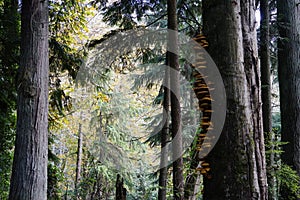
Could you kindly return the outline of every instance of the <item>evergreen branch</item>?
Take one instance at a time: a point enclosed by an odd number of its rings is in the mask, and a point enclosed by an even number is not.
[[[92,41],[87,42],[86,46],[89,48],[92,48],[99,44],[100,44],[105,41],[112,37],[113,36],[121,32],[126,32],[124,31],[133,30],[131,29],[121,28],[119,29],[113,30],[108,33],[107,33],[100,39],[90,40]],[[146,26],[137,26],[134,28],[143,28]]]
[[[184,2],[183,3],[183,4],[187,12],[191,15],[194,20],[194,22],[199,26],[197,27],[201,27],[201,25],[198,21],[196,17],[194,15],[189,9],[187,4]]]
[[[152,22],[145,26],[146,27],[148,27],[154,24],[158,21],[165,17],[166,16],[168,15],[166,14],[165,14],[161,16]]]

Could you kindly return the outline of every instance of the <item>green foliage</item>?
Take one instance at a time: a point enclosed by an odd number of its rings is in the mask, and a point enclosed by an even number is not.
[[[267,157],[271,154],[274,154],[279,156],[283,151],[281,148],[282,144],[283,145],[289,144],[286,142],[281,142],[279,136],[280,133],[278,129],[277,128],[273,128],[273,132],[267,134],[266,136],[266,140],[265,145],[266,149],[267,159],[270,157]],[[271,138],[274,138],[272,141]]]
[[[91,10],[91,6],[88,5],[86,0],[68,1],[53,1],[55,0],[49,2],[50,14],[49,12],[50,22],[51,26],[50,27],[51,38],[55,38],[59,43],[72,47],[85,37],[84,33],[88,31],[86,26],[87,20],[86,22],[87,18],[92,14]]]
[[[155,27],[166,28],[167,26],[166,15],[167,17],[167,1],[163,0],[136,1],[118,0],[110,4],[107,0],[103,1],[95,0],[91,2],[93,5],[98,6],[98,9],[103,13],[104,17],[104,21],[107,22],[111,25],[116,25],[122,28],[127,29],[132,29],[138,25],[142,23],[146,24],[146,27]],[[202,26],[201,22],[201,1],[195,0],[183,1],[185,0],[181,0],[177,2],[179,22],[179,26],[180,30],[190,35],[194,35],[197,33],[199,33]]]
[[[281,199],[296,200],[300,198],[300,188],[299,181],[300,183],[300,178],[295,170],[293,170],[290,166],[283,164],[280,169],[277,173],[278,180],[280,181],[280,191],[281,197],[278,199]]]
[[[127,197],[128,200],[138,200],[142,199],[153,200],[157,199],[157,184],[155,180],[156,180],[156,177],[155,177],[150,174],[145,174],[143,169],[137,169],[137,171],[134,175],[133,183],[133,187],[135,192],[131,192]],[[140,167],[142,167],[146,164],[145,163],[143,164],[141,163]]]
[[[63,192],[69,190],[68,180],[70,181],[68,174],[64,172],[66,160],[59,160],[62,158],[59,151],[53,147],[55,146],[54,141],[59,142],[59,134],[64,135],[62,130],[69,122],[66,116],[70,114],[72,107],[72,100],[69,93],[73,90],[73,83],[76,77],[78,71],[86,54],[85,49],[83,44],[87,37],[87,18],[92,15],[91,6],[88,6],[85,0],[71,1],[50,1],[49,2],[49,17],[50,23],[49,27],[50,31],[49,46],[50,87],[49,94],[49,127],[50,131],[49,138],[50,143],[48,173],[48,199],[61,199]],[[67,142],[72,142],[72,146],[74,142],[71,139]],[[64,146],[70,144],[60,144]],[[66,182],[67,188],[64,187]]]
[[[0,133],[0,199],[6,199],[8,196],[10,181],[11,170],[12,166],[13,156],[13,150],[15,134],[15,127],[16,117],[15,113],[9,113],[8,115],[4,115],[0,112],[0,124],[1,128]]]
[[[275,176],[278,183],[279,188],[280,192],[279,195],[279,199],[284,199],[295,200],[300,197],[300,188],[299,181],[300,183],[300,178],[295,170],[293,170],[289,165],[283,164],[279,156],[283,153],[282,146],[288,144],[287,142],[281,142],[281,126],[280,113],[279,112],[272,114],[272,118],[273,132],[266,134],[266,140],[265,144],[266,150],[266,158],[269,163],[272,155],[273,156],[272,169],[267,169],[269,173],[273,176]],[[276,188],[269,188],[272,189],[278,189]]]
[[[48,184],[47,195],[47,199],[52,200],[59,200],[62,193],[61,189],[59,187],[59,183],[63,181],[63,176],[60,169],[59,168],[55,162],[51,161],[49,161],[48,168]]]
[[[62,192],[59,186],[59,183],[63,181],[63,175],[60,168],[58,167],[60,159],[55,155],[52,151],[48,150],[48,166],[47,171],[48,169],[47,176],[48,174],[47,181],[48,186],[47,191],[47,199],[52,200],[59,200],[62,193]],[[51,135],[50,134],[48,142],[50,147],[54,142],[54,136]]]
[[[115,187],[114,182],[116,179],[116,173],[113,169],[108,167],[104,165],[96,158],[91,154],[87,151],[87,157],[85,161],[84,162],[83,169],[82,178],[79,185],[78,191],[78,195],[83,199],[112,199],[114,193],[114,189]]]
[[[129,29],[131,29],[136,26],[138,21],[141,21],[147,12],[153,12],[155,8],[162,8],[161,2],[157,1],[158,0],[142,1],[132,1],[120,0],[109,4],[108,1],[102,1],[96,0],[92,2],[100,7],[99,8],[104,14],[104,21],[108,22],[111,25],[117,25],[122,28]]]
[[[52,116],[58,115],[64,115],[64,111],[70,107],[71,100],[69,95],[66,95],[65,88],[69,86],[75,78],[86,54],[84,47],[82,43],[87,37],[87,18],[92,15],[91,6],[87,6],[86,0],[81,0],[77,1],[49,1],[50,35],[49,45],[50,51],[49,56],[50,78],[50,111],[52,112]],[[50,123],[54,121],[56,117],[52,118],[50,115]]]
[[[20,16],[17,10],[18,8],[18,1],[14,0],[3,0],[0,5],[0,89],[1,93],[0,98],[0,199],[6,199],[8,196],[13,155],[13,151],[16,129],[16,81],[19,53],[19,45],[20,39],[19,35],[20,29],[20,24],[19,20]]]

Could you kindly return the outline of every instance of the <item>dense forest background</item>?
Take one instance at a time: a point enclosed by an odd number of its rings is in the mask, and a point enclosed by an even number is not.
[[[300,4],[298,0],[238,0],[232,1],[210,0],[76,0],[64,1],[48,0],[0,0],[0,199],[20,200],[67,199],[176,199],[203,200],[246,199],[295,200],[300,199]],[[214,61],[222,81],[218,86],[216,77],[206,77],[205,70],[212,70],[209,59]],[[170,39],[162,41],[157,30],[168,30],[164,35]]]

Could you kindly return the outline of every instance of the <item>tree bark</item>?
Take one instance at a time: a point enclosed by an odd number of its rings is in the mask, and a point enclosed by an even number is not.
[[[178,36],[177,29],[178,31],[177,17],[177,13],[176,0],[168,0],[167,2],[168,10],[167,8],[168,16],[168,29],[172,30],[174,31],[169,31],[168,49],[169,61],[169,65],[172,70],[170,72],[171,106],[172,130],[172,142],[173,164],[173,191],[175,200],[179,200],[183,199],[184,182],[183,175],[182,143],[181,120],[180,95],[180,87],[179,78],[180,74],[179,70],[178,49]]]
[[[116,200],[126,200],[126,195],[127,191],[126,190],[123,186],[123,177],[122,180],[119,174],[117,175],[116,188]]]
[[[278,199],[277,183],[274,166],[275,164],[275,158],[274,147],[275,137],[272,131],[272,119],[271,96],[271,73],[270,64],[271,66],[270,59],[270,38],[269,34],[270,30],[270,24],[269,0],[260,0],[260,12],[261,16],[260,27],[260,48],[261,84],[262,111],[263,119],[263,125],[265,140],[270,146],[268,148],[269,152],[268,159],[266,159],[267,174],[268,182],[268,197],[270,200],[274,200]]]
[[[47,197],[47,180],[48,136],[48,70],[49,66],[48,59],[48,1],[30,0],[22,0],[21,29],[21,56],[18,81],[17,87],[18,91],[17,108],[17,131],[13,166],[10,191],[9,200],[45,200]]]
[[[270,77],[271,79],[270,62],[270,47],[269,26],[270,20],[269,5],[268,0],[260,0],[261,25],[260,28],[260,50],[261,72],[261,81],[262,87],[261,85],[262,99],[263,122],[264,132],[269,134],[272,130],[272,125],[271,102],[271,82]]]
[[[262,123],[261,118],[260,83],[260,73],[258,65],[256,34],[254,16],[254,1],[250,0],[236,1],[208,0],[203,0],[203,22],[204,26],[203,31],[207,38],[209,44],[208,51],[218,67],[222,76],[226,90],[227,104],[227,110],[225,124],[219,140],[212,151],[208,154],[207,162],[211,164],[211,179],[204,178],[204,199],[210,200],[236,199],[267,199],[266,190],[265,167]]]
[[[264,142],[263,121],[262,111],[261,88],[261,74],[259,60],[258,56],[257,39],[257,23],[255,15],[256,7],[256,0],[241,0],[242,21],[243,39],[244,59],[244,63],[248,88],[250,96],[248,98],[250,101],[250,108],[252,113],[251,121],[252,119],[252,129],[249,130],[252,132],[252,138],[250,139],[254,141],[254,158],[255,162],[253,166],[253,175],[254,179],[258,178],[258,186],[260,191],[259,193],[260,199],[268,199],[268,190],[266,169],[265,146]]]
[[[82,140],[82,124],[79,124],[78,135],[77,153],[77,155],[76,170],[75,185],[75,189],[77,198],[79,198],[78,189],[79,189],[79,185],[81,177],[81,171],[82,155],[82,147],[83,149]]]
[[[280,38],[278,41],[278,72],[280,92],[281,129],[282,137],[282,142],[288,142],[288,144],[283,146],[284,153],[282,155],[282,160],[293,168],[298,174],[300,177],[300,5],[298,0],[283,0],[277,1],[278,19],[278,27]]]
[[[165,84],[163,88],[164,92],[163,105],[163,121],[164,123],[163,128],[161,132],[161,153],[160,164],[159,183],[158,200],[165,200],[166,198],[166,189],[167,185],[168,167],[167,165],[168,161],[168,153],[167,144],[169,137],[169,116],[170,96],[170,89],[169,91],[170,83],[170,76],[168,67],[166,67],[165,76]],[[166,53],[166,65],[168,65],[168,53]]]

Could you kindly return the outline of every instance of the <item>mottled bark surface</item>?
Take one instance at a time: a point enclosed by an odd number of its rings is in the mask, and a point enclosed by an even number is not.
[[[254,1],[237,1],[203,0],[203,17],[204,27],[203,31],[207,38],[209,44],[208,51],[214,60],[219,69],[223,79],[226,91],[227,101],[227,111],[225,124],[219,140],[215,147],[210,153],[207,160],[211,165],[211,179],[204,178],[204,199],[210,200],[239,199],[267,199],[266,194],[266,176],[264,155],[263,134],[261,116],[260,87],[259,79],[260,77],[256,44],[256,35],[254,19]]]
[[[298,0],[282,0],[277,2],[279,29],[280,38],[278,42],[278,66],[280,93],[281,126],[282,136],[282,141],[289,143],[283,146],[284,153],[282,155],[283,161],[297,171],[297,172],[300,177],[300,5]]]
[[[241,0],[242,25],[243,35],[244,59],[244,63],[249,94],[248,100],[250,100],[250,104],[252,125],[250,132],[251,140],[254,141],[254,158],[255,162],[253,166],[253,175],[254,181],[257,177],[258,181],[258,185],[260,192],[260,199],[268,199],[267,177],[266,170],[265,147],[264,143],[263,122],[262,112],[261,89],[261,75],[258,55],[257,40],[257,33],[256,31],[258,22],[256,21],[255,12],[256,9],[255,0]],[[248,148],[252,148],[251,143]]]
[[[21,31],[21,57],[18,81],[17,90],[18,88],[17,111],[17,130],[13,168],[12,173],[11,184],[9,200],[45,200],[47,197],[47,178],[48,128],[48,66],[48,2],[35,0],[22,0]]]

